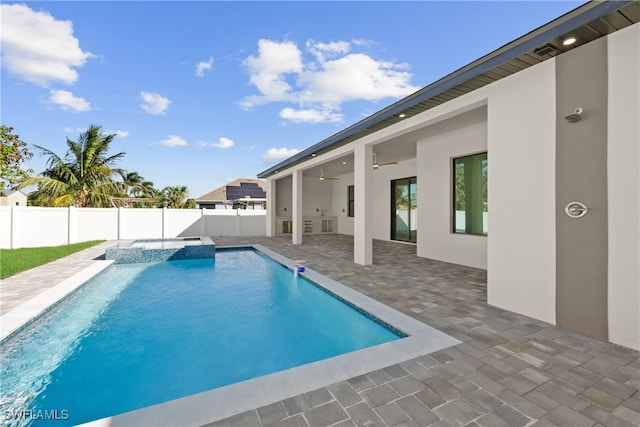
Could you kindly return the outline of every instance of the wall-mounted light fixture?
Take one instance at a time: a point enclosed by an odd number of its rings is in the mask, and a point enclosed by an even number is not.
[[[579,122],[582,118],[583,108],[579,107],[578,107],[570,114],[564,117],[570,123],[574,123]]]

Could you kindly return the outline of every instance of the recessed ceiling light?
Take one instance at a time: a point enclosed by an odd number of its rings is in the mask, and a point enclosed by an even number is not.
[[[406,114],[404,113],[402,113],[397,116],[400,118],[405,118],[406,116]]]
[[[345,161],[343,161],[342,164],[345,165],[348,163]]]
[[[565,46],[569,46],[575,43],[578,40],[574,37],[569,37],[566,39],[564,39],[563,44]]]
[[[316,157],[316,153],[312,153],[311,155],[312,157]]]

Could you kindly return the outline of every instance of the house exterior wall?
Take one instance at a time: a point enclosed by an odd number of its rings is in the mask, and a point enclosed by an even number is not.
[[[292,214],[293,199],[292,196],[292,176],[287,176],[276,181],[276,201],[275,206],[276,212],[276,216],[291,216]],[[270,209],[273,207],[269,206],[266,208]]]
[[[9,196],[4,196],[0,197],[0,206],[27,206],[28,196],[20,191],[15,191],[8,195]]]
[[[491,87],[488,109],[488,146],[489,176],[488,181],[489,217],[488,262],[488,303],[555,324],[555,261],[556,257],[555,244],[555,65],[553,59],[496,82]]]
[[[337,233],[354,236],[354,218],[348,216],[348,186],[354,185],[354,177],[352,173],[339,176],[337,180],[332,182],[332,196],[333,216],[338,217],[338,226]]]
[[[333,180],[328,180],[322,181],[313,177],[305,177],[303,184],[303,216],[320,216],[324,208],[325,212],[325,216],[329,216],[333,213],[332,188]]]
[[[640,40],[640,25],[636,24],[613,34],[608,37],[608,73],[609,77],[608,98],[609,109],[608,120],[608,149],[607,154],[608,170],[608,295],[609,341],[640,350],[640,132]]]
[[[417,256],[485,269],[487,268],[487,236],[468,235],[452,233],[452,158],[487,151],[487,135],[486,108],[481,108],[432,126],[427,135],[417,143],[418,230],[417,249]],[[489,173],[492,173],[491,157],[489,159]],[[491,202],[488,208],[491,212]]]

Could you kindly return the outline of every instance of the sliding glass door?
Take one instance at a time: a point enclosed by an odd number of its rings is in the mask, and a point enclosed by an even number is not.
[[[416,177],[408,178],[391,181],[391,193],[392,204],[391,221],[391,239],[412,242],[416,242],[417,236],[416,218],[417,214],[417,184]]]

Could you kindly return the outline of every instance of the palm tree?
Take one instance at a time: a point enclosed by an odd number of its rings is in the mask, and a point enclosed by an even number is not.
[[[48,155],[47,169],[38,176],[25,179],[20,184],[21,188],[33,185],[38,185],[37,194],[48,199],[53,206],[100,207],[109,206],[110,197],[120,194],[125,189],[123,183],[115,180],[115,176],[123,176],[124,170],[114,167],[115,163],[124,156],[125,152],[120,152],[114,155],[108,155],[109,146],[116,134],[107,135],[103,133],[100,126],[91,125],[87,131],[80,134],[77,142],[67,139],[68,150],[63,159],[52,151],[36,145],[43,155]]]
[[[125,188],[126,194],[135,197],[140,197],[142,190],[142,183],[144,182],[144,178],[137,172],[133,172],[123,171],[124,173],[122,177]]]
[[[185,201],[188,197],[188,190],[186,186],[169,186],[164,188],[163,192],[165,193],[167,203],[166,207],[175,208],[184,208]]]

